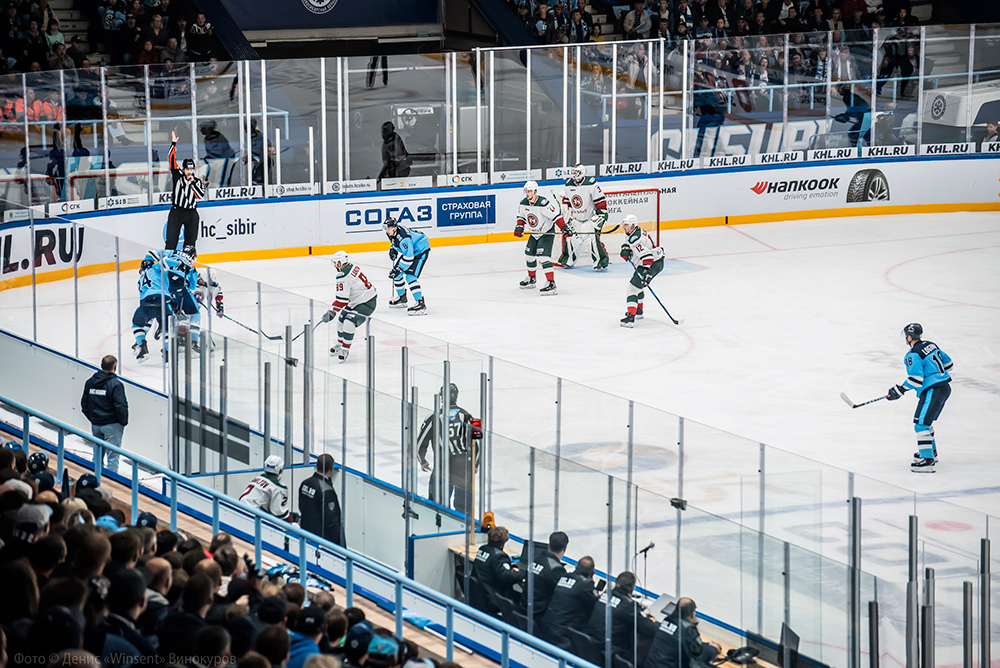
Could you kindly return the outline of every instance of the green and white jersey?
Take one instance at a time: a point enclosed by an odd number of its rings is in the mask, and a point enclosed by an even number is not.
[[[364,303],[375,297],[377,293],[375,288],[363,273],[360,267],[348,262],[337,275],[336,290],[336,296],[333,305],[334,311],[345,307],[352,308]]]
[[[628,237],[626,242],[631,249],[632,253],[632,261],[637,267],[641,265],[646,266],[652,265],[655,261],[664,258],[664,253],[663,249],[657,246],[647,231],[637,225]]]
[[[556,204],[539,194],[534,204],[529,203],[527,198],[522,199],[518,208],[517,225],[525,227],[528,232],[533,235],[539,235],[551,231],[554,225],[558,225],[561,229],[565,224],[559,208]]]
[[[563,206],[572,220],[584,221],[592,218],[595,214],[601,216],[606,223],[608,212],[604,194],[594,177],[588,176],[579,183],[571,177],[566,183],[563,198]]]

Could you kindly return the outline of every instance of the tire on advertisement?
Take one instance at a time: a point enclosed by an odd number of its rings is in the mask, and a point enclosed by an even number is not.
[[[890,197],[888,181],[882,171],[877,169],[865,169],[856,173],[851,180],[847,192],[847,203],[881,201],[889,201]]]

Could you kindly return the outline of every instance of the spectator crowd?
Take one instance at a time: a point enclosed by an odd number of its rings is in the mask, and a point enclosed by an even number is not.
[[[457,668],[456,664],[420,658],[418,646],[368,622],[362,609],[338,607],[331,591],[271,577],[248,557],[228,533],[218,533],[207,545],[191,535],[163,527],[154,514],[142,511],[130,526],[122,505],[94,475],[85,472],[73,484],[55,479],[44,450],[29,455],[15,444],[0,449],[0,579],[5,585],[0,601],[0,666],[99,666],[166,665],[190,668],[217,668],[232,664],[248,668],[337,668],[344,665],[383,668]]]

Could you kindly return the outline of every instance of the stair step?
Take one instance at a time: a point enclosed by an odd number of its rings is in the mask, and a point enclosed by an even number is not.
[[[63,23],[73,21],[86,23],[86,20],[81,12],[77,10],[68,10],[58,10],[54,11],[54,16],[59,23],[62,30]]]
[[[86,20],[81,18],[82,19],[71,19],[64,22],[60,19],[60,29],[64,34],[67,32],[86,32],[90,24]]]
[[[63,9],[70,10],[74,8],[74,0],[51,0],[49,4],[55,12]]]

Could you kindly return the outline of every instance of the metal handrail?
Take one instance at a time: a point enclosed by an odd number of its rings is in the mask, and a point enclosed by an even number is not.
[[[138,475],[140,466],[169,479],[171,514],[171,530],[176,530],[176,515],[178,508],[178,489],[180,484],[212,499],[212,525],[218,527],[220,507],[225,505],[253,517],[255,522],[254,548],[259,555],[263,542],[261,528],[263,521],[279,527],[287,534],[331,552],[345,560],[348,595],[353,594],[352,570],[356,565],[391,581],[396,588],[396,603],[394,613],[397,630],[402,628],[403,612],[401,593],[403,588],[445,607],[448,637],[453,637],[453,624],[456,611],[502,635],[501,667],[506,668],[510,665],[509,650],[510,640],[514,639],[532,649],[558,659],[559,667],[600,668],[593,664],[421,584],[397,573],[383,565],[357,554],[293,525],[280,526],[273,516],[251,507],[239,504],[231,497],[192,480],[161,465],[96,437],[57,419],[26,406],[1,394],[0,405],[9,406],[24,416],[23,444],[28,444],[29,418],[34,417],[55,428],[59,436],[58,467],[62,468],[65,434],[74,434],[98,448],[94,461],[95,475],[101,480],[104,451],[116,452],[131,462],[132,522],[136,521],[139,512],[138,499],[140,485]],[[305,568],[299,575],[305,580]]]

